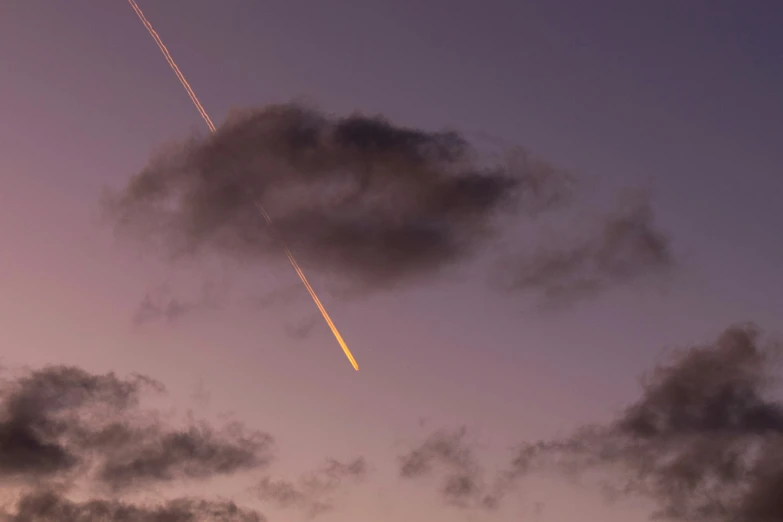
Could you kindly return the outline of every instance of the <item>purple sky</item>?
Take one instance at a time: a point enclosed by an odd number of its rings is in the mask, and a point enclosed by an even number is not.
[[[258,106],[306,95],[328,111],[382,113],[398,123],[436,130],[445,127],[489,134],[520,145],[613,191],[645,185],[653,190],[657,222],[670,234],[681,265],[679,278],[663,292],[620,289],[556,314],[540,314],[529,299],[503,297],[477,283],[444,281],[347,303],[321,296],[363,369],[355,374],[321,322],[306,339],[290,339],[285,326],[310,314],[309,303],[258,310],[243,306],[185,317],[181,322],[134,328],[130,316],[145,292],[171,278],[175,287],[193,291],[197,269],[172,270],[115,242],[97,220],[102,189],[119,186],[144,165],[155,147],[203,127],[203,122],[126,2],[16,0],[0,6],[0,326],[4,335],[3,365],[75,364],[94,371],[145,372],[165,382],[184,401],[203,382],[212,412],[233,411],[239,419],[276,433],[285,456],[280,473],[296,474],[327,456],[347,458],[363,453],[378,469],[376,476],[322,520],[445,520],[472,517],[442,506],[430,488],[399,482],[392,466],[397,443],[422,434],[418,419],[427,418],[431,428],[465,423],[475,428],[488,459],[501,458],[505,449],[523,439],[549,436],[595,418],[604,419],[635,396],[638,376],[660,357],[663,348],[709,339],[732,322],[752,320],[777,333],[783,309],[782,172],[783,5],[775,0],[602,1],[334,0],[323,2],[295,0],[139,1],[213,119],[220,123],[231,107]],[[538,500],[549,503],[536,520],[645,521],[647,506],[603,504],[598,498],[549,482],[488,519],[516,521]],[[296,282],[294,274],[258,268],[245,295],[262,294]],[[277,521],[293,517],[264,509]],[[551,502],[566,492],[573,501]]]

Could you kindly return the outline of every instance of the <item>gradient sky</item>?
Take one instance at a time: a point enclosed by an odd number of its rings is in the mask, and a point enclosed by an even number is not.
[[[442,506],[433,487],[397,481],[393,463],[398,444],[431,428],[466,424],[474,429],[490,462],[520,440],[554,435],[586,421],[606,418],[635,396],[638,378],[667,348],[710,339],[731,323],[749,320],[779,334],[783,309],[783,205],[783,67],[783,4],[775,0],[603,1],[441,0],[236,0],[138,1],[214,120],[220,122],[231,107],[256,106],[307,96],[329,111],[382,113],[398,123],[432,129],[447,127],[500,136],[613,191],[645,185],[653,191],[657,222],[670,236],[681,265],[678,280],[661,292],[620,289],[564,311],[542,315],[529,299],[497,295],[479,282],[441,282],[348,303],[322,296],[363,370],[354,374],[325,326],[319,323],[307,339],[291,339],[285,325],[310,315],[309,303],[260,310],[243,306],[185,317],[180,322],[135,328],[130,319],[143,294],[171,278],[176,288],[193,291],[198,269],[173,270],[116,242],[99,221],[98,201],[104,188],[118,187],[143,166],[156,146],[202,128],[203,122],[126,1],[15,0],[0,6],[0,315],[4,366],[72,363],[93,371],[144,372],[164,381],[184,405],[199,386],[209,392],[209,411],[226,411],[279,437],[283,456],[280,474],[296,474],[329,457],[367,456],[378,473],[323,520],[519,520],[539,500],[549,503],[536,520],[645,521],[647,508],[629,503],[607,506],[598,498],[552,483],[523,496],[498,515],[476,517]],[[244,295],[261,295],[296,282],[294,274],[259,268],[242,279]],[[266,510],[276,521],[298,517]]]

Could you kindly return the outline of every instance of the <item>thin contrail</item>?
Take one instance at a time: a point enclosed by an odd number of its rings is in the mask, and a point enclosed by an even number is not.
[[[355,370],[359,370],[358,364],[334,323],[285,242],[276,230],[270,217],[259,201],[255,200],[255,205],[264,218],[267,224],[280,241],[291,264],[316,305],[328,326]],[[164,56],[167,62],[177,77],[212,133],[216,132],[216,128],[208,114],[198,99],[195,93],[174,61],[170,53],[137,4],[135,0],[128,0],[130,4]]]

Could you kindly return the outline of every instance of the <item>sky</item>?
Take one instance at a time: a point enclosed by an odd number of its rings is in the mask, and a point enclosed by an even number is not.
[[[281,454],[273,473],[292,480],[328,459],[365,458],[372,469],[367,479],[344,492],[321,520],[573,520],[642,521],[652,512],[648,503],[628,499],[607,505],[597,493],[547,479],[518,494],[496,513],[476,512],[443,505],[435,482],[403,480],[396,469],[396,454],[434,430],[468,426],[488,466],[501,465],[509,450],[522,441],[560,436],[585,423],[608,419],[638,395],[639,376],[659,362],[666,349],[710,341],[735,322],[753,321],[770,334],[781,333],[783,243],[779,238],[783,127],[781,5],[774,0],[678,2],[447,0],[221,1],[138,1],[218,126],[232,109],[304,100],[328,113],[379,113],[398,124],[429,131],[450,129],[516,144],[596,186],[595,199],[609,201],[621,190],[648,189],[658,226],[669,238],[677,264],[675,277],[661,285],[621,285],[562,309],[541,311],[529,295],[509,295],[487,286],[472,267],[461,274],[346,300],[330,292],[328,282],[313,276],[313,283],[362,368],[354,373],[324,323],[314,322],[305,336],[291,335],[291,328],[309,324],[314,310],[306,298],[265,306],[252,303],[282,289],[298,288],[295,274],[283,265],[239,267],[226,260],[164,262],[114,236],[101,218],[100,201],[106,190],[122,188],[161,146],[204,130],[201,119],[127,2],[60,2],[16,0],[0,6],[0,181],[0,318],[4,368],[72,365],[92,373],[145,374],[166,384],[177,410],[220,420],[226,415],[275,436]],[[199,293],[205,279],[230,280],[234,300],[215,309],[196,310],[176,320],[134,323],[133,316],[144,296],[164,288],[185,300]],[[246,483],[230,477],[207,491],[233,496],[275,520],[306,519],[306,515],[268,505],[246,492]]]

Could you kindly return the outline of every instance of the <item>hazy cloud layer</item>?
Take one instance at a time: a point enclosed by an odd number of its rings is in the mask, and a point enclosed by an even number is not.
[[[453,264],[468,259],[497,235],[498,217],[510,211],[537,213],[565,201],[570,193],[570,177],[520,151],[505,160],[486,165],[479,160],[473,147],[455,131],[434,133],[396,126],[382,118],[358,115],[335,117],[291,103],[234,113],[213,135],[193,138],[164,148],[119,193],[107,199],[109,214],[120,231],[140,234],[172,255],[193,255],[206,251],[218,251],[245,260],[285,258],[276,235],[266,225],[253,201],[260,201],[275,222],[277,230],[308,269],[319,270],[364,288],[386,287],[408,279],[434,275]]]
[[[333,501],[331,497],[346,480],[355,483],[365,479],[369,471],[368,463],[361,457],[348,462],[342,462],[329,458],[322,467],[315,471],[300,478],[298,483],[281,480],[274,480],[269,477],[263,478],[254,489],[260,500],[270,502],[281,508],[295,508],[303,511],[312,518],[334,508]]]
[[[520,449],[507,476],[510,482],[535,471],[556,470],[571,475],[597,477],[606,490],[615,495],[636,494],[652,499],[659,506],[656,515],[672,520],[721,522],[738,521],[769,522],[783,520],[783,503],[780,495],[783,476],[783,405],[770,395],[780,353],[780,344],[764,342],[758,329],[750,324],[730,327],[712,343],[681,351],[672,362],[656,368],[644,384],[641,397],[611,424],[585,426],[568,438],[528,444]]]

